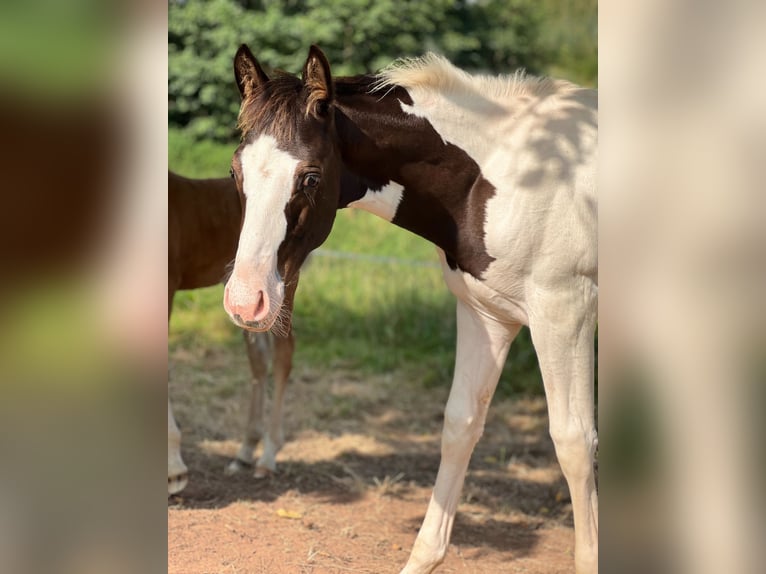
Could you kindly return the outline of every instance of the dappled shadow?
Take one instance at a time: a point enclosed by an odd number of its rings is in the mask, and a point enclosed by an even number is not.
[[[264,479],[254,479],[251,468],[227,477],[223,471],[230,459],[226,456],[204,449],[189,436],[185,436],[183,454],[191,473],[190,484],[180,497],[170,500],[170,504],[181,503],[184,508],[219,508],[240,500],[270,502],[291,491],[314,495],[324,502],[335,504],[352,503],[369,492],[407,500],[416,489],[432,488],[440,461],[441,404],[419,409],[419,413],[399,412],[389,404],[372,400],[361,401],[356,397],[355,408],[365,401],[366,406],[344,421],[337,419],[337,426],[347,426],[350,433],[361,429],[387,452],[383,454],[370,454],[351,447],[319,461],[278,460],[278,474]],[[522,513],[527,516],[545,519],[555,516],[568,516],[568,499],[563,479],[525,478],[511,471],[521,469],[530,475],[556,464],[551,440],[540,428],[544,422],[533,428],[507,428],[508,423],[502,416],[491,411],[484,437],[474,449],[463,495],[466,502],[490,512]],[[343,432],[322,431],[328,443]],[[375,488],[391,480],[391,488]],[[321,409],[321,401],[312,401],[312,406]],[[299,442],[301,437],[288,437],[289,442]],[[325,424],[333,426],[332,419]]]
[[[597,112],[583,106],[596,105],[597,97],[593,91],[578,90],[557,97],[556,110],[552,111],[546,98],[541,99],[528,113],[541,124],[529,137],[525,145],[525,151],[533,155],[536,161],[530,163],[518,181],[521,188],[531,190],[546,189],[549,184],[572,183],[576,180],[575,170],[586,163],[590,155],[595,152],[595,133],[597,129]]]
[[[499,520],[492,518],[483,518],[479,521],[470,519],[459,512],[456,516],[451,539],[451,544],[464,547],[473,547],[479,550],[471,555],[473,559],[478,559],[487,553],[490,549],[495,552],[499,551],[517,557],[522,557],[532,553],[538,543],[539,535],[536,531],[518,523],[507,520]],[[419,529],[419,523],[413,527]]]
[[[480,520],[471,519],[458,511],[455,520],[450,544],[460,547],[469,547],[479,549],[471,555],[472,559],[480,558],[489,551],[500,552],[517,557],[523,557],[533,552],[538,543],[539,535],[535,530],[516,522],[484,517]],[[406,528],[416,535],[420,528],[423,516],[407,521]]]
[[[332,461],[321,461],[310,463],[291,461],[280,462],[277,474],[261,479],[254,479],[252,469],[246,469],[230,476],[225,475],[224,469],[230,461],[229,457],[204,453],[196,449],[190,449],[183,452],[183,456],[191,470],[189,486],[178,496],[169,498],[169,505],[180,505],[184,508],[222,508],[232,503],[244,500],[248,501],[271,502],[288,492],[295,491],[304,494],[310,493],[316,495],[325,502],[336,504],[352,503],[361,497],[363,493],[348,489],[343,482],[347,475],[340,463]]]
[[[524,160],[518,162],[524,171],[518,174],[516,191],[530,195],[545,194],[544,205],[537,204],[541,209],[550,207],[557,226],[565,226],[559,231],[560,237],[568,239],[555,248],[566,249],[575,257],[578,249],[591,249],[596,239],[598,215],[595,164],[597,155],[598,107],[598,96],[595,90],[575,89],[556,97],[555,107],[551,109],[551,103],[543,99],[527,112],[537,127],[527,136],[523,149]],[[580,245],[571,238],[580,236],[586,241]],[[587,270],[597,281],[597,269]],[[561,211],[557,206],[565,206],[566,212]]]
[[[219,509],[238,502],[273,502],[288,494],[310,495],[324,505],[353,504],[365,496],[381,496],[410,500],[416,495],[422,495],[422,486],[431,489],[439,462],[438,451],[431,454],[409,453],[380,456],[361,455],[355,452],[345,452],[331,460],[308,463],[292,461],[281,462],[278,473],[266,479],[255,479],[246,471],[234,476],[224,476],[223,469],[229,460],[225,456],[205,454],[193,448],[183,453],[192,471],[190,484],[181,495],[169,499],[168,506],[186,509]],[[550,484],[513,478],[502,472],[469,472],[465,487],[471,492],[470,513],[459,508],[452,543],[461,546],[492,549],[523,556],[534,548],[538,537],[534,530],[555,513],[566,512],[566,503],[556,500],[554,490]],[[376,479],[403,473],[403,477],[385,493],[374,487]],[[400,528],[416,534],[428,505],[422,503],[422,514],[406,521]],[[524,515],[523,521],[498,518],[496,514],[500,508],[506,516]],[[476,519],[477,508],[481,515]]]

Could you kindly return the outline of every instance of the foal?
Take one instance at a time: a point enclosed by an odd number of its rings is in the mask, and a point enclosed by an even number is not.
[[[596,441],[593,392],[594,344],[597,304],[596,173],[597,93],[562,81],[516,75],[509,77],[470,76],[434,54],[396,64],[378,75],[333,79],[325,55],[312,45],[300,79],[282,72],[269,79],[246,46],[240,47],[233,64],[242,100],[239,122],[243,139],[231,163],[246,209],[232,276],[225,289],[224,304],[233,321],[244,328],[267,330],[284,314],[284,284],[293,285],[302,259],[328,237],[338,207],[362,208],[430,240],[438,248],[445,281],[457,300],[457,351],[454,377],[445,412],[440,465],[428,511],[402,574],[429,573],[444,559],[470,455],[483,430],[487,410],[510,345],[523,324],[529,326],[540,363],[549,410],[550,433],[571,494],[575,526],[575,561],[578,574],[597,573],[597,501],[593,464]]]
[[[168,172],[168,208],[169,222],[168,245],[168,312],[170,316],[174,294],[178,290],[201,288],[214,285],[224,280],[228,266],[234,257],[238,243],[242,212],[236,186],[231,178],[198,180],[190,179]],[[261,477],[276,469],[275,457],[283,443],[282,410],[285,387],[291,369],[294,344],[291,331],[274,338],[273,373],[275,385],[274,401],[268,426],[264,429],[265,407],[265,390],[270,342],[267,335],[243,331],[252,375],[252,394],[244,438],[236,458],[227,466],[227,472],[231,473],[252,464],[254,451],[260,439],[264,439],[264,451],[256,466],[255,477]],[[187,469],[180,455],[180,433],[174,419],[170,402],[168,399],[168,494],[179,493],[187,484]]]

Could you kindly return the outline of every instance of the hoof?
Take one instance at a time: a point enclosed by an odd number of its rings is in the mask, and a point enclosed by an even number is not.
[[[188,482],[188,472],[184,472],[172,476],[168,476],[168,496],[174,495],[179,493],[187,486]]]
[[[239,459],[234,459],[228,463],[224,470],[224,474],[227,476],[231,476],[236,474],[243,470],[252,468],[252,463],[246,462]]]
[[[257,479],[262,479],[267,478],[276,473],[276,469],[272,469],[265,466],[257,465],[253,476]]]

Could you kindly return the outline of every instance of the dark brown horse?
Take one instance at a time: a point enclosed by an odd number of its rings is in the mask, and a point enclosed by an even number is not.
[[[529,326],[538,357],[548,402],[550,431],[571,495],[575,527],[575,565],[578,574],[597,573],[598,515],[593,463],[597,441],[594,420],[594,338],[597,304],[596,177],[597,93],[562,81],[514,75],[504,77],[472,76],[437,55],[400,62],[378,75],[333,79],[328,61],[317,47],[310,48],[301,79],[281,72],[269,78],[245,45],[240,48],[234,60],[235,77],[242,96],[240,119],[243,139],[231,163],[246,210],[232,276],[225,289],[224,305],[235,323],[258,331],[289,324],[290,309],[284,306],[286,286],[294,286],[302,260],[330,234],[337,208],[354,207],[368,210],[435,243],[440,254],[445,282],[457,299],[457,348],[454,378],[445,412],[440,465],[428,511],[402,574],[427,574],[444,559],[470,456],[484,428],[487,410],[511,343],[523,324]]]
[[[175,291],[212,286],[223,281],[236,252],[242,216],[241,205],[236,186],[232,179],[190,179],[168,172],[168,313],[170,317]],[[291,331],[274,337],[272,366],[275,389],[270,420],[265,424],[265,388],[267,381],[268,360],[272,346],[268,334],[243,331],[252,375],[252,393],[245,434],[237,456],[227,467],[227,472],[235,472],[243,466],[252,466],[253,453],[259,441],[263,438],[264,450],[256,465],[255,476],[260,477],[276,469],[275,457],[283,443],[282,412],[284,393],[291,367],[294,343]],[[168,400],[168,494],[174,494],[181,491],[187,483],[187,470],[180,453],[181,435],[175,422],[170,402]]]

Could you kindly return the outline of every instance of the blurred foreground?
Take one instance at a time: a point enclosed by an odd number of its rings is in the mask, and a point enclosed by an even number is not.
[[[601,572],[711,574],[764,572],[765,525],[763,482],[764,458],[763,442],[766,369],[766,201],[766,87],[760,71],[766,47],[763,2],[633,3],[602,2],[600,6],[601,193],[600,214],[600,416]]]
[[[166,375],[166,85],[166,6],[83,1],[14,3],[0,7],[0,323],[0,572],[80,573],[163,572],[167,568],[162,478],[164,463],[163,409]]]

